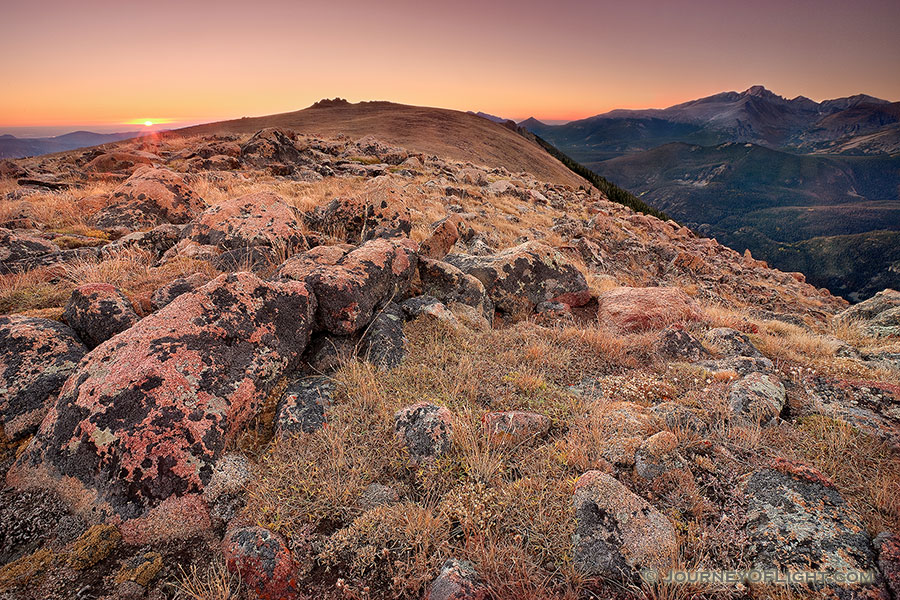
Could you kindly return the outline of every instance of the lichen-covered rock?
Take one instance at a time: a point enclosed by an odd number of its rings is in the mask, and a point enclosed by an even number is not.
[[[443,259],[460,237],[458,225],[462,220],[460,216],[456,214],[453,214],[433,224],[431,234],[420,245],[420,255],[426,257],[437,260]]]
[[[188,276],[176,279],[164,285],[156,290],[151,297],[151,305],[154,310],[159,310],[169,304],[176,298],[181,295],[195,290],[208,282],[208,277],[202,273],[195,273]]]
[[[640,569],[667,570],[676,559],[677,541],[672,524],[653,506],[631,492],[615,478],[600,471],[588,471],[576,481],[573,501],[575,509],[576,529],[573,540],[575,567],[586,576],[628,580]]]
[[[276,408],[275,425],[275,431],[280,434],[299,433],[312,433],[322,428],[326,422],[325,410],[331,405],[334,386],[330,380],[324,377],[313,377],[299,380],[289,385],[285,391]]]
[[[223,542],[223,550],[228,571],[239,575],[242,581],[256,596],[260,600],[290,600],[298,597],[295,563],[290,550],[281,536],[261,527],[253,526],[233,530],[227,533]]]
[[[705,434],[708,428],[706,423],[696,410],[675,402],[670,401],[658,404],[651,408],[651,412],[661,418],[664,422],[667,428],[676,431],[702,435]]]
[[[301,153],[292,139],[292,132],[276,128],[266,128],[257,132],[239,148],[240,157],[243,161],[255,166],[266,166],[272,163],[278,163],[286,165],[291,165],[301,161]]]
[[[290,257],[279,266],[272,280],[285,280],[304,281],[319,265],[335,265],[350,251],[354,249],[351,245],[331,245],[317,246],[306,251]]]
[[[316,301],[306,286],[299,282],[265,283],[248,272],[221,276],[194,292],[187,293],[123,333],[97,347],[63,386],[56,405],[50,410],[33,442],[10,470],[7,482],[20,488],[35,487],[54,489],[85,517],[121,523],[120,530],[129,543],[186,537],[209,527],[208,507],[200,496],[227,444],[253,415],[286,370],[295,366],[308,340]]]
[[[379,311],[366,330],[362,340],[362,354],[365,359],[380,369],[389,370],[399,365],[406,354],[406,345],[407,341],[403,329],[405,320],[403,311],[397,303],[390,302]]]
[[[885,289],[874,296],[845,310],[834,317],[835,322],[841,324],[848,324],[855,323],[861,325],[867,333],[877,336],[883,336],[900,335],[900,292],[892,289]]]
[[[84,170],[88,172],[107,173],[125,171],[130,171],[141,165],[150,165],[151,161],[150,157],[145,155],[127,152],[108,152],[95,157],[84,166]]]
[[[49,254],[59,253],[60,249],[57,245],[37,237],[15,233],[8,229],[0,228],[0,274],[23,270],[23,263],[30,260]]]
[[[163,564],[162,555],[157,552],[152,551],[150,552],[140,553],[130,558],[125,561],[117,574],[115,579],[116,583],[133,582],[143,587],[147,587],[162,569]]]
[[[784,385],[773,376],[760,373],[750,373],[733,384],[729,393],[729,404],[732,412],[736,417],[750,420],[752,423],[764,425],[772,422],[779,416],[786,402],[786,394]]]
[[[298,248],[305,249],[307,245],[299,211],[285,202],[276,194],[269,192],[259,192],[228,200],[205,211],[185,228],[181,238],[203,245],[215,246],[225,250],[239,249],[255,246],[268,246],[274,248],[282,248],[289,253]]]
[[[150,252],[158,259],[179,240],[183,226],[171,224],[162,224],[148,231],[140,231],[128,234],[100,248],[101,256],[109,256],[126,249],[136,248]]]
[[[746,335],[736,330],[725,327],[710,329],[704,336],[704,340],[723,356],[730,357],[741,357],[764,358],[764,356],[752,343]]]
[[[681,289],[676,287],[648,287],[644,288],[620,287],[604,292],[599,298],[598,320],[602,323],[606,323],[624,331],[636,331],[662,329],[672,324],[694,322],[702,319],[700,308],[695,301]]]
[[[119,290],[110,284],[98,283],[81,285],[73,291],[63,313],[63,318],[89,348],[94,348],[105,341],[130,328],[140,320],[128,298]]]
[[[425,600],[486,600],[489,596],[489,591],[487,587],[480,579],[472,563],[455,559],[448,559],[442,566],[439,574],[429,587],[425,596]]]
[[[181,176],[167,169],[148,167],[140,167],[120,186],[114,190],[108,206],[100,210],[93,218],[94,226],[101,228],[115,228],[124,227],[130,230],[150,228],[165,223],[183,224],[188,222],[202,212],[206,207],[206,203],[186,184]]]
[[[830,418],[846,423],[900,450],[900,390],[888,384],[871,381],[862,382],[811,376],[804,381],[804,386],[813,402],[813,410],[826,415]]]
[[[507,411],[505,412],[490,412],[483,415],[481,420],[483,432],[493,442],[500,445],[513,445],[520,444],[545,435],[549,432],[551,422],[549,418],[538,413],[523,411]]]
[[[413,284],[418,293],[434,297],[448,305],[457,303],[473,307],[477,310],[491,323],[494,315],[494,306],[484,286],[479,279],[446,262],[431,259],[420,256],[417,267],[418,279]]]
[[[894,599],[900,597],[900,535],[888,531],[884,531],[879,534],[873,542],[878,558],[878,565],[885,581],[886,586]]]
[[[305,219],[308,225],[315,230],[329,235],[339,235],[349,243],[360,243],[377,238],[387,238],[401,236],[408,236],[411,230],[410,214],[405,202],[403,192],[394,186],[381,182],[374,182],[367,185],[364,191],[358,195],[350,198],[339,198],[306,214]]]
[[[451,449],[452,421],[452,415],[448,409],[425,402],[420,402],[402,409],[395,414],[394,421],[394,427],[395,433],[408,452],[410,463],[416,465],[442,456]]]
[[[392,298],[399,297],[408,289],[410,279],[415,270],[417,257],[415,243],[407,238],[374,239],[345,255],[333,265],[322,265],[314,269],[305,279],[314,292],[319,304],[316,317],[317,327],[338,335],[349,335],[361,329],[371,321],[376,308]]]
[[[532,312],[535,306],[545,301],[562,302],[571,306],[582,306],[591,300],[591,295],[584,276],[578,268],[550,246],[534,241],[529,241],[491,256],[447,255],[446,262],[479,279],[484,286],[496,309],[510,316],[526,316]]]
[[[709,354],[699,341],[689,332],[674,326],[670,326],[661,332],[657,341],[657,352],[663,357],[675,360],[696,361],[709,356]]]
[[[34,433],[66,379],[75,369],[87,350],[71,329],[62,323],[46,319],[11,315],[0,317],[0,423],[4,438],[14,441]]]
[[[832,483],[811,468],[779,460],[772,467],[759,470],[751,474],[743,488],[747,503],[747,522],[745,527],[750,539],[749,552],[753,567],[760,569],[776,569],[781,572],[794,571],[845,572],[852,570],[876,573],[876,584],[840,589],[836,587],[829,588],[841,597],[852,598],[884,598],[881,577],[877,573],[876,558],[871,539],[858,515],[848,506]]]
[[[673,469],[681,467],[683,463],[676,452],[678,442],[676,436],[668,431],[661,431],[643,441],[635,455],[635,472],[644,479],[651,480]]]
[[[774,373],[774,365],[770,359],[744,356],[731,356],[733,357],[722,358],[714,360],[706,360],[695,362],[696,365],[708,371],[712,374],[729,373],[735,373],[742,376],[754,373]]]
[[[89,528],[75,543],[69,554],[67,564],[77,570],[82,570],[93,566],[108,557],[121,541],[122,537],[116,527],[103,524],[98,524]]]

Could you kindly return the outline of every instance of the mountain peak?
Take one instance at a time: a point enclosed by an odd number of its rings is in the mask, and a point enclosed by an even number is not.
[[[778,97],[777,95],[772,92],[761,85],[754,85],[744,91],[741,95],[759,97],[763,98],[763,97],[767,98]]]

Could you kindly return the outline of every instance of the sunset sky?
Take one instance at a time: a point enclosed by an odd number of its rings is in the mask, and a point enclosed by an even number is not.
[[[0,131],[27,126],[111,126],[115,129],[142,128],[144,121],[198,122],[297,110],[321,98],[340,96],[353,101],[376,99],[466,110],[480,110],[511,118],[574,119],[616,108],[662,107],[713,93],[761,84],[786,97],[804,95],[817,100],[862,93],[900,101],[900,2],[893,0],[638,1],[474,2],[373,1],[313,2],[258,0],[252,2],[224,0],[138,2],[87,0],[3,0],[0,34]]]

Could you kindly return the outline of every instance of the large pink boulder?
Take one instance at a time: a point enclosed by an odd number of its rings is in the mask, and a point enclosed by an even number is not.
[[[619,287],[602,294],[599,298],[598,320],[624,331],[660,330],[672,324],[698,321],[703,318],[699,305],[679,287],[648,287],[644,288],[626,287]]]
[[[32,443],[8,473],[8,483],[19,488],[39,487],[54,490],[78,512],[90,520],[103,520],[118,524],[127,543],[141,544],[156,540],[188,537],[210,527],[209,509],[201,494],[228,442],[256,412],[282,375],[296,364],[309,339],[316,300],[302,282],[267,283],[248,273],[223,275],[195,291],[183,294],[158,312],[94,349],[64,384],[55,406],[49,411]]]

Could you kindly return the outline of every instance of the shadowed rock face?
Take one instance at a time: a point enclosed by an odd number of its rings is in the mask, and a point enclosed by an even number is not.
[[[74,290],[62,316],[90,349],[95,347],[119,333],[126,330],[139,321],[139,317],[135,312],[130,302],[121,291],[109,284],[95,283],[80,286]]]
[[[532,241],[503,251],[493,256],[447,255],[446,261],[481,281],[497,310],[510,315],[528,315],[540,302],[551,301],[561,302],[572,306],[581,306],[587,303],[591,297],[584,275],[558,252],[545,244]]]
[[[16,440],[32,433],[36,430],[47,408],[47,402],[54,399],[68,376],[72,373],[87,350],[70,328],[58,322],[45,319],[12,315],[0,317],[0,425],[6,438]]]
[[[133,543],[184,536],[208,527],[208,510],[200,496],[226,443],[255,412],[282,374],[296,363],[308,341],[316,301],[301,282],[265,283],[248,272],[221,276],[195,292],[185,294],[122,334],[98,346],[67,381],[54,408],[49,411],[33,443],[9,473],[8,482],[19,487],[42,487],[54,489],[82,513],[122,522],[123,536]]]

